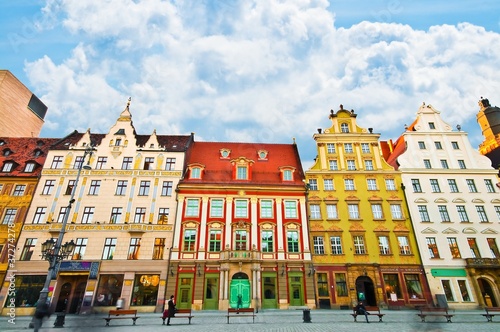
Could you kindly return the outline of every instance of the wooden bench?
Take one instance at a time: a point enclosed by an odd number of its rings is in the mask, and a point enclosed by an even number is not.
[[[425,318],[428,316],[442,316],[446,318],[448,323],[452,323],[451,319],[454,315],[449,313],[447,308],[429,307],[422,307],[418,309],[421,311],[419,312],[421,313],[417,314],[421,319],[422,322],[425,322]]]
[[[109,326],[109,322],[114,319],[132,319],[133,321],[133,325],[135,325],[138,318],[140,318],[137,314],[137,310],[131,310],[133,309],[127,310],[125,310],[121,309],[123,310],[109,310],[108,317],[102,318],[107,321],[106,322],[106,326]]]
[[[194,316],[192,314],[192,309],[177,309],[175,313],[175,316],[169,318],[172,318],[170,319],[177,318],[186,318],[189,320],[189,324],[191,324],[191,320]],[[168,317],[163,317],[162,315],[163,325],[165,325],[165,322]]]
[[[365,308],[368,314],[369,315],[373,315],[378,316],[379,320],[379,322],[382,322],[382,319],[385,314],[383,314],[380,312],[380,308],[377,306],[366,306]],[[356,310],[356,307],[353,307],[353,313],[351,314],[353,317],[354,318],[354,322],[357,322],[357,316],[361,315],[364,316],[364,314],[358,314]]]
[[[500,307],[485,307],[486,314],[481,314],[486,317],[488,322],[492,322],[492,318],[496,315],[495,314],[491,314],[495,312],[500,313]]]
[[[229,325],[229,319],[232,317],[242,317],[240,316],[246,317],[250,317],[250,315],[253,319],[253,324],[255,321],[255,313],[254,308],[242,308],[236,309],[232,308],[228,308],[228,312],[226,316],[227,318],[227,322]]]

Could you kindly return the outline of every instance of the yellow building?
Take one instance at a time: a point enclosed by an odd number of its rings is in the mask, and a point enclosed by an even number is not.
[[[361,300],[367,305],[409,306],[422,305],[430,302],[430,295],[417,248],[401,183],[400,174],[383,159],[379,142],[380,134],[373,133],[373,128],[364,129],[356,125],[356,113],[344,109],[340,104],[340,110],[330,113],[331,126],[313,135],[317,147],[317,156],[313,165],[305,174],[309,189],[308,198],[310,236],[313,253],[317,303],[319,308],[346,308]]]

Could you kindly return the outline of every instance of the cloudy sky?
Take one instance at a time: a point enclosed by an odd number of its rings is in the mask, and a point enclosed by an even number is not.
[[[10,70],[49,107],[41,137],[62,137],[74,130],[106,133],[124,108],[128,97],[132,97],[131,110],[137,133],[188,134],[194,131],[196,140],[290,143],[295,136],[303,163],[308,166],[316,155],[313,133],[318,129],[330,127],[329,109],[338,110],[340,103],[358,114],[358,125],[372,128],[386,139],[396,139],[413,119],[422,102],[433,105],[450,125],[461,124],[475,148],[483,140],[476,121],[477,103],[482,95],[494,105],[500,105],[500,0],[365,0],[280,0],[169,0],[19,0],[0,2],[0,68]]]

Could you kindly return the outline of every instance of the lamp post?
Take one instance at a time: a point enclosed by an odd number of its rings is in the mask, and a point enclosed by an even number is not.
[[[47,275],[45,282],[38,298],[36,310],[42,310],[43,304],[47,302],[50,284],[53,272],[60,261],[68,257],[73,251],[75,247],[73,240],[62,245],[63,237],[66,232],[66,228],[72,205],[75,201],[74,197],[82,169],[90,170],[90,156],[87,165],[84,165],[85,157],[88,155],[92,156],[93,150],[93,146],[89,144],[85,151],[82,160],[79,166],[75,182],[71,194],[70,199],[63,218],[61,230],[56,242],[51,238],[46,241],[42,244],[42,258],[50,262]],[[33,319],[29,326],[33,328]]]

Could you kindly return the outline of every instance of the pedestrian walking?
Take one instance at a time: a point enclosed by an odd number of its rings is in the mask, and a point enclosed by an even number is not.
[[[40,305],[37,305],[34,316],[33,322],[34,328],[34,332],[38,332],[41,327],[42,327],[43,321],[45,317],[50,317],[50,312],[49,305],[47,302],[40,303]]]
[[[165,325],[170,325],[170,318],[175,316],[176,308],[175,302],[174,299],[174,295],[171,295],[171,296],[168,302],[167,308],[164,312],[163,315],[163,319],[167,318],[167,324]]]

